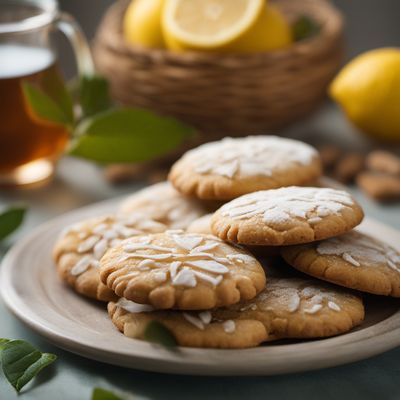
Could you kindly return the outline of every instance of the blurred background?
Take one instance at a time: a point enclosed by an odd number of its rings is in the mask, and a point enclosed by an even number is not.
[[[399,20],[400,12],[400,2],[397,0],[354,0],[349,1],[343,0],[336,0],[332,2],[344,13],[346,20],[345,32],[346,34],[346,58],[349,59],[362,52],[374,48],[386,46],[399,46],[400,26]],[[113,2],[112,0],[85,0],[84,2],[80,0],[60,0],[61,8],[73,14],[77,19],[87,34],[89,38],[93,37],[101,17],[105,11]],[[68,45],[65,45],[65,51],[61,57],[67,73],[70,77],[74,70],[73,58]]]

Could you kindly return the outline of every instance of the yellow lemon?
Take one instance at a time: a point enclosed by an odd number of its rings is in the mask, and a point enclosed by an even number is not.
[[[265,5],[255,24],[244,34],[223,49],[224,51],[248,53],[253,52],[261,52],[280,49],[289,46],[292,42],[292,38],[291,29],[288,23],[277,7],[270,5],[269,6]]]
[[[123,29],[125,38],[130,44],[151,48],[161,48],[165,47],[161,25],[162,9],[163,11],[164,0],[133,0],[129,5],[124,16],[123,23]]]
[[[400,49],[394,48],[383,48],[367,52],[357,57],[344,67],[332,83],[330,87],[330,94],[340,105],[350,120],[363,131],[379,139],[392,140],[400,140]]]
[[[266,0],[166,0],[164,9],[162,22],[165,39],[168,47],[177,50],[193,49],[202,50],[218,50],[230,44],[248,32],[256,22],[262,11]]]

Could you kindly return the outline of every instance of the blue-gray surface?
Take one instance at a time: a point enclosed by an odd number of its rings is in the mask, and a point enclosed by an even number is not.
[[[61,350],[53,346],[25,327],[18,321],[0,304],[0,337],[19,338],[27,339],[44,350],[56,353],[60,357],[54,366],[44,371],[20,398],[29,400],[89,400],[93,386],[99,386],[128,392],[137,398],[160,399],[200,399],[243,398],[254,399],[263,398],[284,400],[289,399],[374,399],[400,399],[399,381],[400,371],[400,348],[358,363],[314,372],[271,377],[253,377],[229,378],[173,376],[135,371],[111,366],[88,360]],[[40,223],[64,212],[90,203],[126,193],[133,190],[133,186],[116,189],[106,184],[102,179],[97,168],[86,163],[66,159],[61,162],[57,179],[48,187],[33,191],[0,192],[0,205],[22,201],[28,204],[30,211],[25,224],[18,234],[12,238],[13,242]],[[284,133],[315,141],[338,141],[349,147],[368,147],[367,143],[351,129],[334,108],[329,106],[322,109],[314,118],[297,126],[295,130],[290,130]],[[367,199],[357,191],[353,192],[362,204],[367,214],[400,230],[400,205],[379,205]],[[0,400],[10,400],[17,398],[9,384],[0,376]]]

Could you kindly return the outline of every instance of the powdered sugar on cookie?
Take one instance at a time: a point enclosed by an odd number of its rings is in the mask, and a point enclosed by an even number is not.
[[[160,239],[154,238],[145,244],[141,243],[137,244],[130,241],[122,245],[123,253],[119,261],[125,261],[131,259],[136,259],[141,261],[135,267],[139,269],[144,262],[147,268],[155,271],[154,277],[158,276],[163,271],[164,282],[168,280],[173,286],[196,287],[198,280],[207,282],[214,286],[218,286],[229,272],[234,264],[251,263],[258,263],[252,256],[245,254],[237,253],[236,249],[232,248],[232,253],[225,254],[226,248],[230,247],[217,238],[210,235],[204,235],[192,234],[177,230],[172,230],[164,232],[168,239],[168,243],[160,244]],[[130,266],[126,266],[125,269],[130,270]]]
[[[256,216],[261,215],[266,223],[274,225],[284,223],[293,220],[293,218],[303,219],[313,225],[319,222],[325,217],[332,215],[339,214],[346,208],[354,206],[355,204],[352,198],[347,192],[343,191],[326,188],[313,188],[292,186],[273,190],[260,191],[245,195],[226,204],[220,209],[222,216],[229,217],[236,220],[247,219]]]
[[[285,167],[293,165],[308,165],[318,156],[316,150],[307,144],[293,140],[272,136],[250,136],[243,138],[226,138],[220,141],[205,144],[194,149],[186,153],[183,160],[193,165],[194,171],[200,174],[210,174],[222,176],[229,178],[239,177],[260,176],[271,176],[273,173],[282,169],[282,160],[285,160]]]
[[[400,253],[391,247],[367,235],[356,231],[353,231],[346,234],[320,242],[316,249],[319,255],[332,255],[341,257],[355,267],[365,266],[372,267],[383,264],[395,271],[400,273]]]
[[[92,220],[85,221],[73,225],[62,232],[60,240],[69,235],[76,235],[78,239],[75,251],[82,256],[70,270],[70,275],[77,276],[87,271],[90,267],[99,268],[99,261],[109,248],[118,245],[126,238],[147,233],[163,232],[166,228],[163,224],[143,217],[137,214],[132,214],[128,217],[124,217],[111,215],[105,216]]]
[[[322,310],[327,308],[333,311],[340,312],[341,308],[339,304],[339,299],[342,293],[336,293],[325,286],[325,285],[302,279],[293,278],[291,279],[271,279],[266,289],[260,293],[256,299],[249,304],[256,304],[258,310],[265,310],[269,311],[284,310],[289,313],[302,312],[306,314],[316,314]]]

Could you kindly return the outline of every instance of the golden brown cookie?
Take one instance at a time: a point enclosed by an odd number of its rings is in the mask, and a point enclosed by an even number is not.
[[[265,341],[288,338],[296,338],[301,339],[326,337],[344,333],[361,323],[364,317],[364,307],[360,298],[341,289],[317,281],[294,278],[288,279],[279,279],[273,278],[262,292],[254,299],[224,308],[194,312],[187,312],[168,310],[155,310],[152,306],[139,304],[122,298],[116,303],[111,301],[108,306],[109,315],[117,328],[127,336],[132,338],[143,339],[147,324],[152,321],[160,322],[169,329],[180,346],[222,348],[241,348],[255,346]]]
[[[174,311],[170,310],[162,311],[154,311],[151,306],[137,304],[125,299],[121,299],[116,303],[111,301],[108,306],[108,311],[112,321],[120,331],[130,338],[142,339],[147,325],[151,321],[157,321],[163,324],[172,332],[180,346],[209,348],[243,348],[256,346],[267,339],[268,335],[265,327],[261,322],[254,320],[232,320],[220,318],[215,320],[211,311],[203,311],[198,313]]]
[[[321,279],[346,287],[374,294],[400,297],[400,253],[391,247],[367,235],[357,231],[352,231],[346,234],[319,242],[307,245],[293,246],[282,249],[282,255],[287,262],[298,270]]]
[[[197,233],[212,234],[211,229],[211,220],[213,215],[214,214],[210,213],[193,221],[188,227],[186,231],[192,233]],[[255,255],[259,257],[279,256],[280,252],[280,248],[276,246],[245,246],[245,248]]]
[[[214,234],[224,240],[228,240],[239,244],[252,245],[279,246],[306,243],[331,237],[347,232],[360,223],[363,218],[363,211],[356,201],[345,191],[326,188],[302,187],[289,187],[252,193],[233,200],[220,208],[213,216],[211,222],[211,229]]]
[[[251,299],[264,288],[266,280],[264,270],[257,260],[246,251],[230,245],[211,235],[192,234],[176,230],[163,233],[130,238],[120,245],[109,250],[102,259],[100,273],[102,281],[119,296],[141,304],[150,304],[158,309],[168,309],[173,308],[190,310],[207,309],[233,304],[245,299]]]
[[[195,196],[201,199],[229,200],[250,192],[287,186],[309,184],[321,175],[321,165],[318,152],[310,146],[299,141],[271,136],[249,136],[242,138],[226,138],[220,141],[207,143],[185,153],[183,157],[174,164],[169,175],[169,179],[178,191],[186,195]]]
[[[221,317],[234,320],[256,320],[262,322],[269,334],[269,340],[288,338],[296,338],[301,339],[327,337],[344,333],[361,323],[364,318],[364,307],[361,298],[340,288],[314,280],[309,280],[298,278],[271,278],[266,287],[255,299],[231,306],[225,309],[220,309],[213,311],[213,317],[217,319]]]
[[[145,188],[133,194],[121,203],[119,210],[122,214],[140,213],[152,219],[160,222],[172,229],[186,229],[189,224],[194,220],[209,212],[209,208],[210,204],[205,205],[195,199],[185,197],[175,190],[169,182],[161,182]]]
[[[79,293],[88,297],[104,301],[109,301],[117,298],[113,291],[101,283],[99,275],[99,261],[107,249],[120,243],[122,239],[136,235],[145,233],[162,232],[166,229],[165,225],[136,214],[132,214],[128,217],[110,215],[88,219],[66,228],[61,234],[57,241],[53,250],[53,256],[61,279],[69,284]]]

